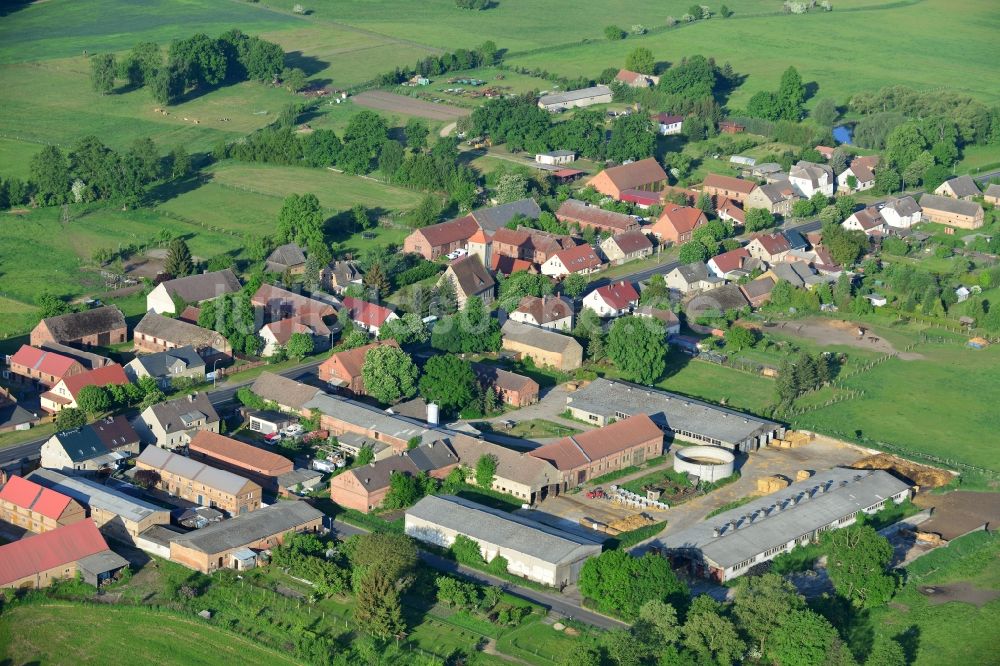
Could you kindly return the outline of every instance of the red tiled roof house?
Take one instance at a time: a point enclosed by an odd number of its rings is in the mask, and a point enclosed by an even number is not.
[[[44,533],[86,519],[86,511],[79,503],[67,496],[19,476],[12,476],[0,491],[0,520],[35,533]]]

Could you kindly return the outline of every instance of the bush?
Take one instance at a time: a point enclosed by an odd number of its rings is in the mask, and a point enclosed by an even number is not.
[[[604,34],[607,39],[611,41],[616,41],[625,39],[627,33],[621,28],[614,25],[609,25],[604,30]]]

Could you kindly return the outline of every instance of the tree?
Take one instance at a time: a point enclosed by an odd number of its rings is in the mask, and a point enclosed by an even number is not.
[[[278,219],[276,235],[278,244],[295,243],[302,247],[324,242],[323,233],[324,215],[317,197],[313,194],[308,193],[303,195],[292,194],[285,198]]]
[[[827,571],[836,591],[858,608],[872,608],[886,604],[895,592],[897,578],[887,571],[893,556],[893,548],[886,538],[880,535],[870,526],[862,524],[823,533],[821,543],[828,557]]]
[[[697,240],[691,240],[680,246],[679,259],[684,264],[699,262],[703,262],[710,258],[709,250],[704,243]]]
[[[285,347],[288,357],[296,360],[300,360],[313,352],[315,344],[313,337],[307,333],[296,332],[291,335]]]
[[[636,113],[616,118],[612,126],[611,138],[608,142],[606,152],[607,158],[618,162],[643,159],[653,156],[655,149],[655,135],[653,125],[648,115]]]
[[[481,456],[477,461],[475,471],[476,484],[482,488],[491,489],[494,481],[498,463],[498,459],[493,454],[486,454]]]
[[[746,114],[753,118],[758,118],[766,120],[776,120],[781,117],[782,109],[781,101],[776,94],[770,91],[762,90],[751,96],[747,103]]]
[[[182,238],[176,238],[169,244],[164,266],[164,271],[175,278],[190,275],[193,271],[193,266],[191,254],[187,244]]]
[[[369,170],[371,161],[377,155],[380,148],[388,137],[388,129],[385,119],[379,114],[373,111],[364,110],[351,117],[343,135],[344,149],[341,156],[340,163],[343,168],[350,173],[356,174],[365,173]]]
[[[372,397],[385,404],[392,404],[403,398],[412,397],[416,392],[417,379],[419,372],[409,355],[394,345],[382,345],[371,349],[366,353],[362,371],[362,376],[366,392]]]
[[[890,168],[887,167],[878,169],[875,175],[875,182],[873,187],[873,191],[878,194],[890,194],[899,191],[901,186],[901,180],[898,172]]]
[[[304,89],[308,84],[308,78],[305,72],[299,68],[286,68],[281,71],[280,78],[282,83],[287,90],[294,93]]]
[[[705,596],[699,596],[695,601],[682,630],[683,644],[697,654],[701,656],[703,660],[723,666],[736,663],[746,647],[731,620],[719,614],[718,603]],[[713,603],[714,608],[696,611],[699,605],[709,605],[700,602],[704,599]]]
[[[382,503],[383,507],[390,510],[405,508],[414,505],[423,495],[423,489],[417,477],[403,472],[391,471],[389,489]]]
[[[400,345],[426,342],[429,338],[429,334],[419,314],[413,312],[409,312],[397,319],[388,320],[380,329],[378,336],[380,340],[394,340]]]
[[[756,641],[758,649],[763,655],[769,637],[786,621],[791,613],[805,609],[804,601],[795,588],[778,574],[768,573],[761,576],[747,576],[742,579],[733,604],[733,611],[742,628],[752,640]]]
[[[527,195],[527,179],[523,174],[515,172],[505,172],[498,179],[495,193],[498,204],[503,204],[510,203],[524,199]]]
[[[745,228],[747,232],[753,232],[763,230],[774,226],[774,217],[772,213],[766,209],[762,208],[749,208],[745,214]]]
[[[618,41],[624,39],[627,33],[619,27],[614,25],[609,25],[604,28],[604,36],[610,41]]]
[[[398,141],[392,140],[387,140],[380,148],[378,156],[378,167],[382,174],[386,178],[391,182],[399,171],[404,162],[405,156],[405,152],[402,146]]]
[[[826,127],[832,126],[839,116],[839,110],[836,103],[832,98],[824,97],[818,101],[811,114],[812,118],[820,125]]]
[[[104,388],[96,385],[90,385],[80,389],[76,400],[80,408],[93,418],[106,411],[110,408],[111,404],[110,398]]]
[[[775,663],[790,666],[810,666],[828,663],[827,658],[832,646],[840,640],[836,629],[824,617],[804,608],[789,613],[783,618],[770,637],[767,653]]]
[[[757,339],[755,333],[750,329],[739,326],[733,326],[726,331],[724,336],[727,349],[735,352],[752,347],[756,344]]]
[[[450,354],[432,356],[424,366],[424,373],[420,380],[420,393],[427,401],[437,403],[444,411],[456,411],[462,409],[472,401],[475,395],[476,377],[469,362]]]
[[[727,5],[723,4],[720,8],[719,12],[722,17],[727,18],[731,17],[734,13]]]
[[[355,460],[356,465],[360,467],[367,465],[374,460],[374,452],[372,446],[364,445],[358,450],[358,454]]]
[[[883,634],[877,634],[871,648],[865,661],[863,666],[906,666],[907,662],[905,653],[899,642]]]
[[[135,471],[133,478],[133,480],[137,486],[143,489],[155,488],[161,481],[161,476],[156,470],[150,469],[140,469]]]
[[[588,284],[587,277],[580,273],[573,273],[565,277],[562,283],[562,293],[573,299],[579,297],[586,288]]]
[[[163,57],[159,45],[154,42],[142,42],[135,45],[131,50],[122,66],[123,76],[131,87],[139,87],[152,84],[163,65]]]
[[[407,146],[415,151],[423,150],[426,146],[429,130],[425,122],[417,118],[411,118],[407,123],[405,127],[405,134]]]
[[[667,346],[665,342],[666,335],[661,322],[656,319],[627,316],[616,319],[608,334],[607,351],[608,356],[615,364],[625,379],[648,385],[653,383],[661,377],[666,367]]]
[[[580,591],[584,596],[593,600],[602,611],[615,614],[630,622],[639,617],[640,610],[646,602],[657,599],[678,607],[686,605],[688,590],[671,569],[667,559],[659,555],[647,554],[642,557],[635,557],[622,550],[610,550],[586,561],[581,571],[578,583]]]
[[[56,414],[55,421],[57,429],[61,431],[76,429],[84,426],[87,422],[87,417],[86,413],[83,409],[67,407],[61,410]]]
[[[193,169],[193,163],[191,157],[182,145],[173,149],[168,157],[168,162],[170,166],[170,177],[175,180],[179,179],[183,179],[190,175]]]
[[[427,193],[421,200],[416,208],[412,210],[410,216],[412,226],[419,228],[432,224],[437,220],[441,212],[441,199],[433,194]]]
[[[374,569],[362,574],[356,590],[354,620],[364,631],[379,638],[388,639],[400,634],[406,629],[402,616],[399,594],[392,579],[383,571]]]
[[[36,198],[41,205],[56,205],[64,202],[70,187],[70,174],[69,165],[65,156],[57,146],[48,145],[31,158],[29,169],[30,179],[36,190]]]
[[[412,579],[413,573],[418,561],[418,553],[415,542],[405,534],[388,532],[374,532],[349,538],[343,546],[353,568],[361,574],[377,571],[383,572],[396,587],[405,588]]]
[[[779,101],[781,112],[781,118],[786,120],[797,121],[801,119],[803,106],[805,99],[806,89],[801,77],[794,67],[790,65],[782,75],[777,96]]]
[[[812,203],[809,199],[798,199],[794,201],[792,208],[792,216],[798,218],[803,218],[811,215],[816,211]]]
[[[114,89],[115,81],[118,69],[114,53],[107,53],[105,54],[97,54],[91,57],[91,81],[93,89],[103,95],[109,93]]]
[[[656,61],[652,53],[648,48],[643,47],[639,47],[630,52],[626,59],[625,68],[628,70],[644,74],[653,75],[655,72]]]

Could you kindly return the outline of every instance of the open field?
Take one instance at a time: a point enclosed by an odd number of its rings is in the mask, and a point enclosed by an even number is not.
[[[444,104],[437,104],[402,95],[377,90],[363,92],[352,98],[355,104],[369,108],[412,116],[427,118],[434,120],[454,120],[470,114],[469,110]]]
[[[208,624],[195,617],[187,618],[172,614],[151,612],[140,608],[119,608],[103,605],[83,605],[59,602],[19,606],[6,612],[0,625],[0,654],[11,663],[57,664],[86,663],[148,664],[151,658],[158,664],[217,664],[221,662],[297,664],[295,659]],[[132,633],[142,636],[142,646],[139,650],[134,642],[121,639]],[[16,627],[31,627],[31,631],[15,631]],[[101,626],[101,631],[93,631],[94,626]]]
[[[760,413],[772,403],[774,396],[774,381],[759,375],[751,374],[705,361],[695,360],[676,350],[672,350],[668,357],[665,378],[656,385],[660,388],[715,402],[722,402],[735,409],[756,413]]]

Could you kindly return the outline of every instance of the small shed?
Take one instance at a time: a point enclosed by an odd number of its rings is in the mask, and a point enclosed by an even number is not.
[[[277,432],[287,427],[293,423],[292,418],[288,415],[280,412],[269,410],[263,411],[252,411],[247,414],[248,422],[248,426],[251,431],[257,432],[267,435]]]
[[[241,547],[232,552],[233,563],[236,570],[248,570],[256,567],[257,563],[257,555],[252,549],[245,547]]]

